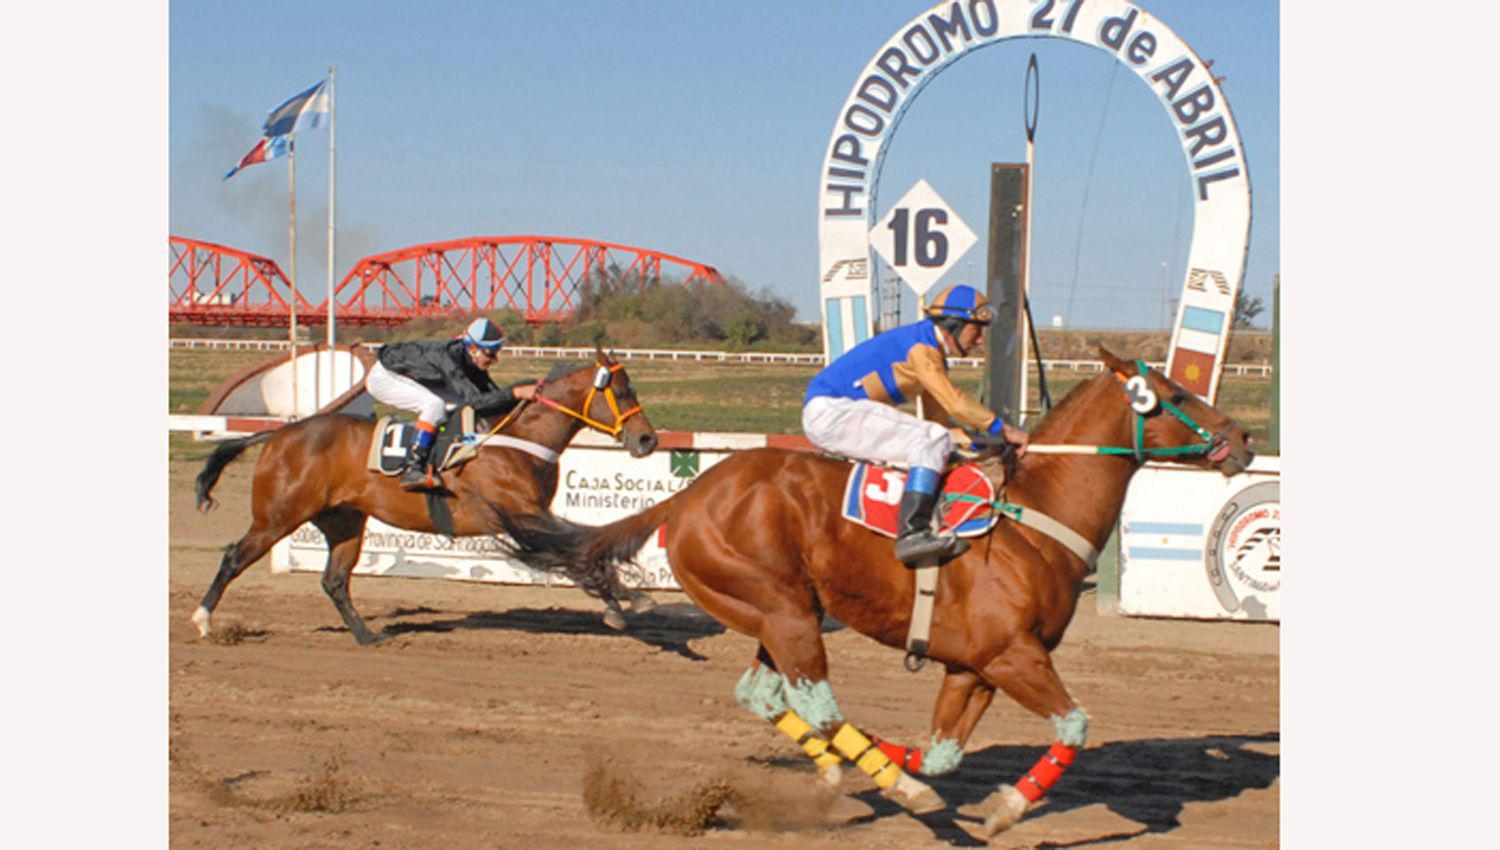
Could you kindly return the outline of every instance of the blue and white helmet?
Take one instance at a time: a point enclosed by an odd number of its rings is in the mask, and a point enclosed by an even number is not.
[[[499,351],[505,341],[505,335],[503,330],[486,318],[477,318],[466,329],[462,337],[465,343],[476,346],[485,351],[493,353]]]
[[[987,298],[973,287],[962,284],[945,287],[926,307],[927,316],[935,318],[945,316],[957,317],[965,321],[988,325],[994,317]]]

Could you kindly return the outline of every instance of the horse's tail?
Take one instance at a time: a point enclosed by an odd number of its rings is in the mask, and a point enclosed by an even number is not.
[[[208,511],[217,504],[210,494],[224,468],[249,447],[269,440],[276,432],[271,430],[267,430],[245,437],[228,440],[217,445],[206,460],[203,468],[196,478],[196,490],[197,508],[201,511]]]
[[[679,499],[675,496],[645,510],[604,526],[594,527],[573,523],[550,514],[513,516],[500,512],[498,519],[511,539],[502,543],[511,555],[533,567],[566,575],[591,595],[608,599],[615,598],[619,586],[616,568],[632,559],[653,533],[675,515]]]

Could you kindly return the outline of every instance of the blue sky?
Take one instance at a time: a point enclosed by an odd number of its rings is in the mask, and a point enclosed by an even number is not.
[[[257,166],[224,183],[219,178],[254,144],[267,111],[337,67],[338,276],[362,256],[413,244],[467,236],[534,233],[591,238],[651,248],[713,265],[755,290],[767,288],[790,300],[805,320],[818,318],[816,200],[822,156],[841,104],[875,50],[931,2],[807,2],[295,3],[174,2],[169,6],[169,227],[171,234],[224,243],[287,262],[286,161]],[[916,99],[887,149],[878,214],[924,177],[982,238],[944,282],[982,277],[990,161],[1025,161],[1021,98],[1026,59],[1036,51],[1042,75],[1034,223],[1033,304],[1040,323],[1071,306],[1070,326],[1156,328],[1169,321],[1166,306],[1180,288],[1193,219],[1187,169],[1170,121],[1147,87],[1103,53],[1081,45],[1031,39],[1007,41],[970,54],[950,67]],[[1220,73],[1242,137],[1253,189],[1252,237],[1244,288],[1269,303],[1272,276],[1279,272],[1279,11],[1276,3],[1139,2],[1170,27]],[[325,291],[326,131],[298,137],[299,285],[319,301]]]

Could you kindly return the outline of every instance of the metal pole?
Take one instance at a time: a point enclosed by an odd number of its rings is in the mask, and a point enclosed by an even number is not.
[[[1031,229],[1034,174],[1034,140],[1039,114],[1039,69],[1034,52],[1028,62],[1024,89],[1023,112],[1027,139],[1026,152],[1026,171],[1024,236],[1021,261],[1022,269],[1021,279],[1023,304],[1029,304]],[[1018,427],[1023,427],[1029,400],[1027,354],[1025,343],[1030,330],[1030,317],[1028,309],[1022,311],[1020,335],[1020,368],[1018,413],[1022,421],[1017,423]]]
[[[329,190],[327,240],[327,312],[328,384],[330,401],[339,394],[334,382],[335,343],[336,339],[334,297],[335,275],[335,112],[334,95],[335,67],[329,66],[329,171],[328,180]]]
[[[290,204],[289,249],[290,320],[291,378],[292,398],[291,419],[296,420],[298,411],[297,350],[297,308],[295,198],[295,136],[289,141],[289,194]]]
[[[1268,436],[1270,447],[1270,451],[1279,455],[1280,445],[1280,404],[1279,400],[1280,380],[1280,333],[1279,310],[1280,295],[1279,291],[1280,277],[1278,273],[1273,280],[1272,354],[1271,413]]]

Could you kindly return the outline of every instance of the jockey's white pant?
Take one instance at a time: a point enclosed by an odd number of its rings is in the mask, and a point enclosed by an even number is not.
[[[376,400],[394,407],[416,413],[422,421],[439,426],[446,418],[450,404],[456,404],[461,401],[456,395],[444,396],[435,392],[414,379],[389,370],[377,361],[368,374],[365,384],[366,388]]]
[[[802,425],[804,433],[813,444],[826,451],[855,459],[926,468],[941,472],[952,449],[952,436],[948,429],[936,423],[923,420],[892,406],[867,399],[858,400],[819,396],[809,400],[802,410]]]

